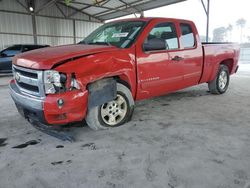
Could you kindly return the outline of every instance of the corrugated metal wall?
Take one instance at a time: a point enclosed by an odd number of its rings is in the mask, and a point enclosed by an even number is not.
[[[74,41],[78,42],[87,36],[91,32],[102,24],[102,23],[95,22],[98,20],[87,21],[83,21],[90,19],[87,15],[79,13],[75,14],[69,19],[65,19],[64,16],[55,5],[54,5],[39,12],[39,16],[36,16],[36,22],[37,38],[38,44],[47,44],[53,46],[66,44],[70,44],[74,43]],[[10,45],[23,43],[26,44],[30,44],[34,43],[33,29],[32,20],[32,16],[19,4],[14,0],[0,0],[0,50]],[[62,10],[67,14],[70,14],[75,10],[59,5]],[[74,24],[75,26],[75,37],[74,34]],[[25,3],[25,0],[21,0],[21,2]],[[36,1],[41,3],[43,1]],[[36,5],[39,7],[40,5]]]
[[[101,25],[100,23],[90,22],[80,21],[76,21],[75,24],[76,34],[76,38],[77,42],[78,42],[90,34],[90,33]]]
[[[57,45],[66,44],[70,44],[74,43],[73,22],[72,20],[68,20],[55,18],[39,17],[38,16],[36,20],[38,39],[38,43],[40,43],[45,44],[43,43],[49,44],[54,46]]]

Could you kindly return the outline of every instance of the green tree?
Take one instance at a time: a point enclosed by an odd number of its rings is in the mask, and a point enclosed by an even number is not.
[[[225,38],[227,33],[227,29],[224,27],[218,27],[217,29],[216,27],[213,31],[213,42],[224,42],[225,40]]]
[[[240,36],[240,43],[242,43],[243,32],[243,28],[244,28],[246,24],[246,20],[243,18],[241,18],[236,21],[236,25],[240,28],[240,33],[241,31]]]
[[[68,7],[72,1],[73,0],[65,0],[65,3]]]

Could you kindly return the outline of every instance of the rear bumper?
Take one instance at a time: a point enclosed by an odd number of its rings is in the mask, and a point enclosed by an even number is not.
[[[39,122],[43,124],[52,125],[60,125],[67,124],[73,122],[82,121],[85,117],[87,109],[88,91],[84,91],[76,90],[70,91],[63,93],[51,95],[48,95],[44,98],[39,98],[26,95],[21,92],[16,85],[14,80],[12,80],[9,85],[10,91],[11,96],[15,103],[20,114],[27,119],[31,119]],[[61,107],[58,106],[58,99],[62,99],[64,102],[63,106]]]

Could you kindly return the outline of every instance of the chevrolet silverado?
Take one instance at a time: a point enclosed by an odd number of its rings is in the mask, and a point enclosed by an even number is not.
[[[29,120],[36,121],[49,126],[54,125],[61,125],[86,120],[89,127],[95,130],[119,126],[130,120],[134,110],[134,101],[162,95],[202,83],[207,83],[211,94],[223,94],[228,88],[230,75],[238,70],[239,45],[231,43],[201,43],[195,24],[191,21],[179,19],[161,18],[136,18],[115,21],[107,23],[98,28],[78,44],[46,48],[24,53],[14,57],[13,62],[14,79],[10,83],[10,93],[20,113]]]

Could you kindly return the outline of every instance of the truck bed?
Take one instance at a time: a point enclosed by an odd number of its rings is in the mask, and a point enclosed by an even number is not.
[[[230,74],[232,74],[236,71],[237,67],[237,65],[240,49],[239,44],[235,43],[223,42],[211,42],[207,43],[202,43],[203,55],[203,62],[204,60],[203,67],[203,73],[201,78],[200,83],[208,82],[214,79],[215,76],[217,72],[214,70],[218,70],[218,67],[222,61],[223,62],[229,65],[230,69],[229,67]]]

